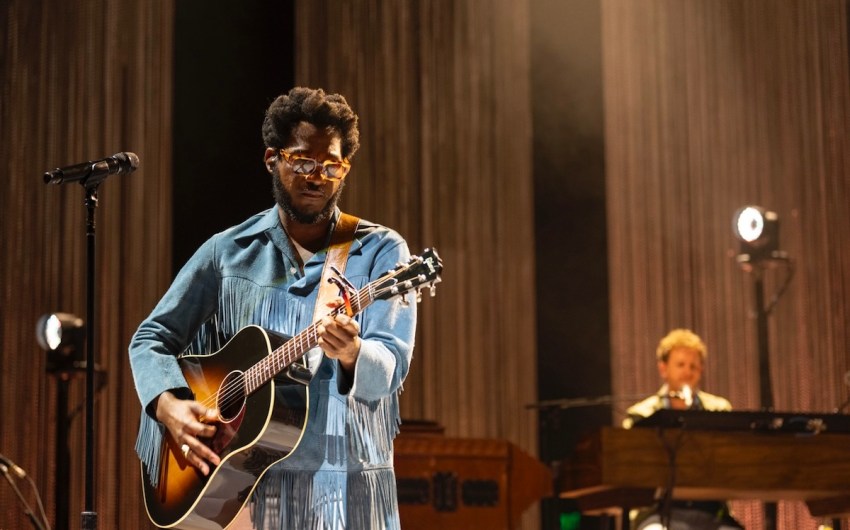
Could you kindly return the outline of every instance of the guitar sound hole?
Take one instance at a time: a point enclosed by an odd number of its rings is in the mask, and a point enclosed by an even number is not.
[[[236,418],[240,414],[244,407],[246,398],[244,374],[238,371],[234,371],[227,375],[221,385],[218,395],[218,404],[221,420],[224,422],[229,422]]]

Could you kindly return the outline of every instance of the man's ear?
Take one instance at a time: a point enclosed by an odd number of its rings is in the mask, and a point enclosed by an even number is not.
[[[662,379],[666,381],[667,377],[667,363],[664,361],[658,361],[657,365],[658,369],[659,375]]]
[[[269,173],[273,174],[275,170],[276,160],[277,151],[271,147],[265,149],[264,156],[264,161],[269,172]]]

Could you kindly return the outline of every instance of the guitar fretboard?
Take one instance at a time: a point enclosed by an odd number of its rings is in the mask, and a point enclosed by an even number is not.
[[[358,314],[378,299],[386,299],[398,295],[404,297],[407,292],[420,289],[429,281],[433,297],[435,283],[439,281],[439,274],[442,269],[441,262],[433,249],[426,249],[425,257],[413,255],[406,265],[400,265],[378,279],[369,283],[353,295],[348,302],[330,311],[329,315],[333,316],[350,311],[350,317]],[[304,356],[307,351],[318,345],[318,329],[321,321],[317,321],[273,351],[266,357],[244,372],[246,393],[250,394],[265,384],[287,367]],[[417,290],[417,302],[420,297]]]
[[[287,341],[245,372],[245,381],[248,395],[266,383],[288,366],[300,359],[312,348],[318,345],[318,328],[321,321],[317,321],[301,332]],[[358,314],[374,301],[373,290],[374,284],[370,283],[358,292],[350,301],[352,316]],[[332,310],[329,315],[334,316],[346,312],[346,306],[342,305]]]

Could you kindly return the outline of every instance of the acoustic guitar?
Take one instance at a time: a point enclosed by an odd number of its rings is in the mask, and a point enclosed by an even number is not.
[[[318,344],[318,321],[292,338],[255,326],[245,326],[218,351],[209,355],[187,355],[180,358],[180,366],[195,400],[220,409],[216,433],[207,443],[222,461],[205,477],[185,459],[178,443],[166,433],[160,448],[160,470],[157,479],[152,481],[145,465],[141,466],[145,506],[150,520],[159,527],[192,530],[220,529],[228,526],[247,502],[257,483],[270,466],[286,458],[296,450],[307,421],[308,385],[311,374],[299,361],[306,352]],[[429,287],[433,297],[442,269],[442,263],[435,249],[427,249],[419,256],[414,256],[359,290],[338,283],[346,303],[328,313],[356,315],[377,300],[385,300],[410,293],[420,300],[422,288]]]

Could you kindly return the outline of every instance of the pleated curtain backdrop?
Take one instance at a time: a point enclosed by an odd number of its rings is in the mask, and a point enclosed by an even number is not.
[[[113,176],[100,186],[96,211],[97,276],[96,315],[96,362],[104,372],[95,401],[95,507],[99,528],[140,528],[149,525],[140,498],[139,467],[132,448],[140,414],[126,355],[129,337],[171,280],[171,124],[173,3],[168,0],[137,2],[129,0],[10,0],[0,3],[2,93],[0,97],[0,162],[4,182],[0,189],[0,289],[0,451],[25,469],[39,488],[52,528],[78,528],[84,507],[85,383],[81,377],[68,382],[69,487],[58,494],[66,498],[70,520],[61,526],[54,520],[58,381],[46,373],[46,356],[35,340],[36,321],[43,314],[62,310],[86,317],[86,256],[84,189],[79,185],[46,186],[41,179],[45,170],[129,150],[141,157],[141,169],[129,176]],[[0,528],[27,528],[31,527],[10,487],[0,488]],[[28,487],[20,487],[32,507],[36,501]]]
[[[848,16],[846,0],[686,0],[602,0],[604,88],[611,308],[613,388],[622,395],[654,392],[659,384],[653,354],[659,338],[672,327],[691,327],[706,340],[709,352],[703,386],[709,391],[729,397],[736,409],[759,409],[760,402],[753,277],[735,265],[738,244],[732,233],[732,213],[745,204],[759,204],[780,215],[780,244],[795,263],[796,275],[768,318],[773,397],[776,410],[831,411],[848,396],[842,377],[850,366],[850,215],[850,84],[848,80]],[[802,502],[779,503],[779,527],[788,530],[816,528]],[[782,266],[765,272],[766,304],[779,288],[786,271]],[[735,503],[748,528],[761,528],[760,508],[749,503]]]
[[[524,406],[537,401],[534,278],[533,197],[531,142],[529,7],[526,0],[408,2],[404,0],[304,0],[296,3],[296,82],[344,94],[360,115],[361,143],[341,207],[398,229],[416,251],[423,247],[436,246],[446,267],[436,298],[422,303],[414,361],[401,400],[403,418],[436,420],[446,428],[446,436],[507,439],[533,454],[537,453],[536,417]],[[523,528],[539,528],[533,510],[526,517]]]
[[[414,361],[402,399],[403,416],[438,420],[452,436],[504,438],[536,452],[535,418],[524,406],[536,400],[534,278],[531,145],[528,16],[528,3],[512,1],[415,2],[372,0],[365,1],[311,0],[296,3],[296,82],[344,94],[360,115],[361,143],[345,193],[343,208],[399,229],[415,250],[435,245],[446,267],[436,298],[423,303]]]

